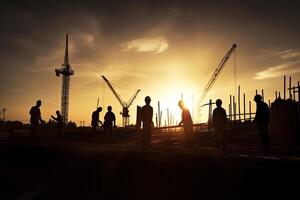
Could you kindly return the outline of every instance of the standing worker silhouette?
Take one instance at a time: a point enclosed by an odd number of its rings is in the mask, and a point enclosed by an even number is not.
[[[57,110],[56,113],[57,117],[55,117],[52,115],[51,114],[51,118],[57,122],[56,126],[57,124],[57,134],[60,134],[63,127],[63,119],[61,113],[60,115],[60,111]]]
[[[225,140],[225,129],[226,117],[226,113],[225,109],[221,107],[222,103],[221,99],[217,99],[216,102],[216,106],[218,107],[214,109],[213,114],[213,123],[215,131],[216,137],[216,141],[217,147],[221,147],[224,148],[226,147]]]
[[[98,123],[100,122],[102,125],[102,123],[99,119],[99,114],[102,110],[102,107],[98,107],[97,110],[92,113],[92,119],[91,124],[94,131],[96,132],[98,127],[99,127]]]
[[[35,139],[37,136],[38,132],[39,122],[43,123],[44,122],[41,117],[41,113],[40,108],[42,102],[40,101],[42,100],[38,100],[36,103],[36,105],[31,108],[29,114],[31,115],[30,120],[31,125],[30,126],[30,137],[31,139]]]
[[[143,106],[141,112],[141,120],[143,124],[143,149],[145,150],[151,147],[151,131],[153,124],[152,120],[153,116],[153,109],[150,105],[151,99],[148,95],[147,97],[146,95],[145,100],[146,105]]]
[[[270,110],[268,106],[265,102],[262,101],[262,97],[261,95],[257,95],[254,97],[254,101],[255,101],[257,106],[255,118],[253,122],[257,124],[258,132],[261,138],[261,140],[264,146],[264,149],[268,149],[270,144],[268,131],[268,127],[270,112]]]
[[[104,118],[104,132],[107,137],[109,137],[110,140],[112,140],[112,127],[115,127],[116,125],[116,119],[115,115],[112,111],[112,107],[110,106],[108,106],[107,109],[108,110],[105,115]]]
[[[185,106],[183,101],[181,99],[178,103],[179,106],[182,111],[182,119],[179,124],[180,127],[183,124],[185,139],[185,145],[190,145],[192,141],[193,125],[193,123],[190,112],[189,111]]]

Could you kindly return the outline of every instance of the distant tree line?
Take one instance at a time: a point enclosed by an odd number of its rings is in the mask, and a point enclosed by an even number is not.
[[[30,126],[30,124],[21,122],[22,121],[0,121],[0,129],[1,131],[16,130],[25,130],[29,128]],[[56,123],[54,120],[50,119],[49,120],[49,121],[41,124],[40,128],[45,129],[53,129],[56,127]],[[69,121],[65,128],[71,128],[69,129],[75,128],[77,127],[76,123],[72,121]]]

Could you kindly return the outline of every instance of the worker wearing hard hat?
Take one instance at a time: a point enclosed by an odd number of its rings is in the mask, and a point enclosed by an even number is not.
[[[261,138],[262,144],[263,142],[264,149],[268,149],[270,141],[269,140],[268,128],[269,120],[270,110],[268,106],[265,102],[262,101],[262,96],[260,95],[255,95],[254,100],[255,101],[257,106],[255,118],[253,121],[253,122],[257,124],[258,132]]]
[[[226,147],[225,140],[225,129],[226,117],[226,113],[225,109],[221,107],[222,103],[221,99],[217,99],[216,102],[216,106],[218,107],[214,109],[213,114],[213,123],[216,137],[216,141],[217,147],[225,148]]]
[[[150,105],[151,99],[148,95],[147,97],[146,95],[145,100],[146,105],[143,106],[141,112],[141,119],[143,126],[143,140],[142,145],[143,143],[143,149],[146,150],[150,148],[151,148],[151,132],[153,124],[152,117],[153,119],[153,109]]]
[[[189,111],[185,106],[183,101],[181,99],[178,103],[179,106],[182,111],[182,119],[179,124],[179,125],[183,125],[185,138],[185,145],[191,145],[192,141],[193,127],[193,123],[190,112]]]

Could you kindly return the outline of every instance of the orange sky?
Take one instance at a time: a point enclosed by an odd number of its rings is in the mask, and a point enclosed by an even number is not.
[[[226,4],[216,7],[207,3],[203,5],[199,3],[177,3],[169,4],[157,2],[151,5],[147,2],[142,0],[140,4],[126,3],[114,7],[107,3],[103,4],[95,9],[95,5],[74,3],[71,7],[67,2],[58,7],[51,3],[43,12],[39,10],[39,4],[34,6],[13,4],[6,5],[9,9],[1,14],[2,23],[1,36],[1,93],[0,106],[7,108],[7,119],[28,122],[29,118],[28,111],[38,98],[42,100],[42,116],[46,120],[60,108],[60,99],[61,79],[55,76],[54,69],[63,63],[65,34],[69,33],[70,52],[69,53],[70,63],[76,74],[71,77],[69,119],[76,122],[83,121],[89,126],[91,113],[95,110],[98,96],[100,100],[100,105],[105,108],[111,104],[117,117],[117,123],[121,125],[121,118],[119,114],[121,107],[100,76],[105,75],[116,87],[117,92],[127,101],[137,88],[142,90],[130,109],[131,123],[135,122],[136,105],[144,105],[144,96],[151,96],[155,114],[157,110],[157,102],[160,100],[165,120],[167,107],[175,116],[175,120],[180,121],[180,111],[177,105],[182,93],[193,115],[195,123],[200,121],[199,98],[213,71],[233,43],[237,43],[237,81],[247,96],[247,101],[252,100],[256,89],[260,90],[264,87],[266,99],[273,99],[275,90],[282,90],[282,76],[286,74],[291,75],[295,81],[300,79],[299,72],[300,56],[299,29],[295,19],[294,5],[286,4],[281,6],[282,13],[275,15],[280,7],[276,6],[263,8],[263,3],[251,3],[247,6],[240,4],[237,12],[229,12],[232,8]],[[223,100],[225,109],[228,111],[229,94],[234,94],[233,56],[229,61],[207,98],[215,101],[218,97]],[[204,109],[201,120],[206,121],[207,111]],[[22,24],[17,20],[22,17]],[[279,19],[274,24],[273,18]]]

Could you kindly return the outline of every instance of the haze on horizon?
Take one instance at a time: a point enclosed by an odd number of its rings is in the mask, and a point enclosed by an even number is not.
[[[90,124],[90,115],[95,108],[98,96],[105,112],[107,105],[112,105],[117,117],[118,124],[121,124],[121,107],[99,76],[104,75],[115,85],[117,90],[124,99],[129,99],[137,88],[142,90],[130,109],[132,123],[134,124],[136,105],[144,105],[144,97],[148,95],[152,97],[152,104],[157,113],[157,101],[160,100],[165,113],[167,106],[179,121],[180,113],[177,103],[182,94],[189,107],[194,113],[194,121],[199,121],[199,97],[212,72],[233,43],[237,43],[237,82],[247,95],[247,100],[252,100],[256,90],[264,89],[266,99],[273,99],[275,90],[282,90],[282,78],[284,74],[292,76],[295,81],[300,79],[300,40],[299,13],[300,3],[296,1],[208,1],[204,2],[194,1],[123,1],[118,1],[1,1],[0,6],[0,83],[0,108],[7,108],[7,119],[28,122],[30,108],[38,98],[42,100],[42,117],[47,121],[56,110],[60,109],[61,79],[55,76],[54,69],[63,64],[65,34],[69,33],[69,56],[71,65],[76,74],[71,78],[69,120],[75,121],[79,126],[79,121],[85,121],[86,126]],[[226,66],[207,98],[215,100],[219,98],[223,99],[225,110],[228,106],[229,94],[234,94],[233,56]]]

